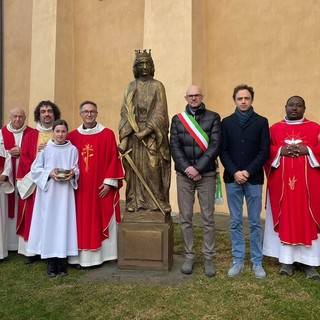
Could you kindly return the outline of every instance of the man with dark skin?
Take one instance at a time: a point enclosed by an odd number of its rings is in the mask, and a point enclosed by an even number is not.
[[[286,117],[282,120],[270,127],[271,140],[270,157],[266,165],[266,172],[268,181],[267,190],[267,211],[263,251],[264,255],[278,258],[281,264],[280,275],[293,276],[295,264],[299,263],[307,278],[320,280],[320,276],[315,267],[320,265],[320,243],[319,239],[320,227],[320,198],[318,192],[318,184],[320,180],[320,144],[319,140],[320,134],[320,125],[307,119],[304,115],[306,108],[304,99],[299,96],[291,96],[285,106]]]

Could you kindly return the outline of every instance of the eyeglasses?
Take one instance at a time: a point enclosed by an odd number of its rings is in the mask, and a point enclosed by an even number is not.
[[[188,98],[199,98],[203,96],[200,94],[193,94],[195,95],[190,94],[185,96]]]
[[[96,110],[84,110],[80,112],[83,114],[88,115],[90,115],[88,114],[94,115],[98,113]]]

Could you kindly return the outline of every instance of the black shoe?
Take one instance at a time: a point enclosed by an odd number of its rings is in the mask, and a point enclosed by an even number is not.
[[[40,260],[40,255],[37,255],[33,256],[27,256],[24,261],[25,264],[31,264],[39,260]]]
[[[293,270],[294,270],[293,264],[282,264],[280,269],[279,271],[280,275],[289,276],[290,278],[293,274]]]
[[[318,280],[320,279],[320,275],[317,271],[315,267],[313,266],[304,265],[303,270],[305,274],[307,279],[311,279]]]
[[[60,258],[58,258],[57,261],[58,261],[57,263],[58,269],[58,273],[60,276],[64,276],[68,275],[67,267],[66,266],[64,262],[64,259]]]
[[[54,277],[58,275],[59,274],[57,260],[56,258],[50,258],[49,260],[48,258],[47,272],[47,276],[50,277]]]

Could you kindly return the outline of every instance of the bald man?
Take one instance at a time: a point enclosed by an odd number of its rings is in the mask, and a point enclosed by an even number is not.
[[[195,253],[193,245],[193,207],[195,199],[195,193],[197,190],[203,222],[203,252],[205,260],[204,267],[205,276],[214,277],[216,273],[213,261],[215,250],[214,242],[215,238],[214,211],[216,168],[216,160],[219,154],[221,145],[221,123],[219,114],[215,112],[208,110],[203,102],[203,94],[201,89],[195,85],[191,85],[186,91],[185,99],[187,103],[185,111],[174,116],[172,120],[170,134],[170,144],[172,157],[175,163],[175,169],[177,176],[177,189],[180,223],[182,233],[184,242],[185,256],[185,260],[180,271],[184,274],[191,274],[195,261]]]
[[[4,145],[5,150],[11,155],[12,169],[13,179],[15,187],[16,185],[16,174],[19,162],[22,141],[26,135],[26,134],[32,129],[25,124],[26,117],[25,112],[22,108],[17,107],[10,109],[10,122],[6,125],[1,128],[0,133],[0,143]],[[18,206],[18,200],[19,198],[16,186],[15,188],[15,192],[8,195],[8,251],[14,251],[18,250],[18,237],[16,233],[17,210]]]

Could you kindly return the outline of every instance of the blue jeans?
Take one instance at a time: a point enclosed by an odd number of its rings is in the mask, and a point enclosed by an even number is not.
[[[232,244],[232,249],[233,263],[242,263],[245,257],[245,244],[243,230],[243,207],[244,197],[246,201],[248,213],[249,227],[249,236],[251,261],[254,266],[262,265],[262,230],[260,221],[260,217],[262,206],[262,184],[252,185],[250,183],[240,184],[234,183],[226,183],[227,200],[230,213],[230,236]]]

